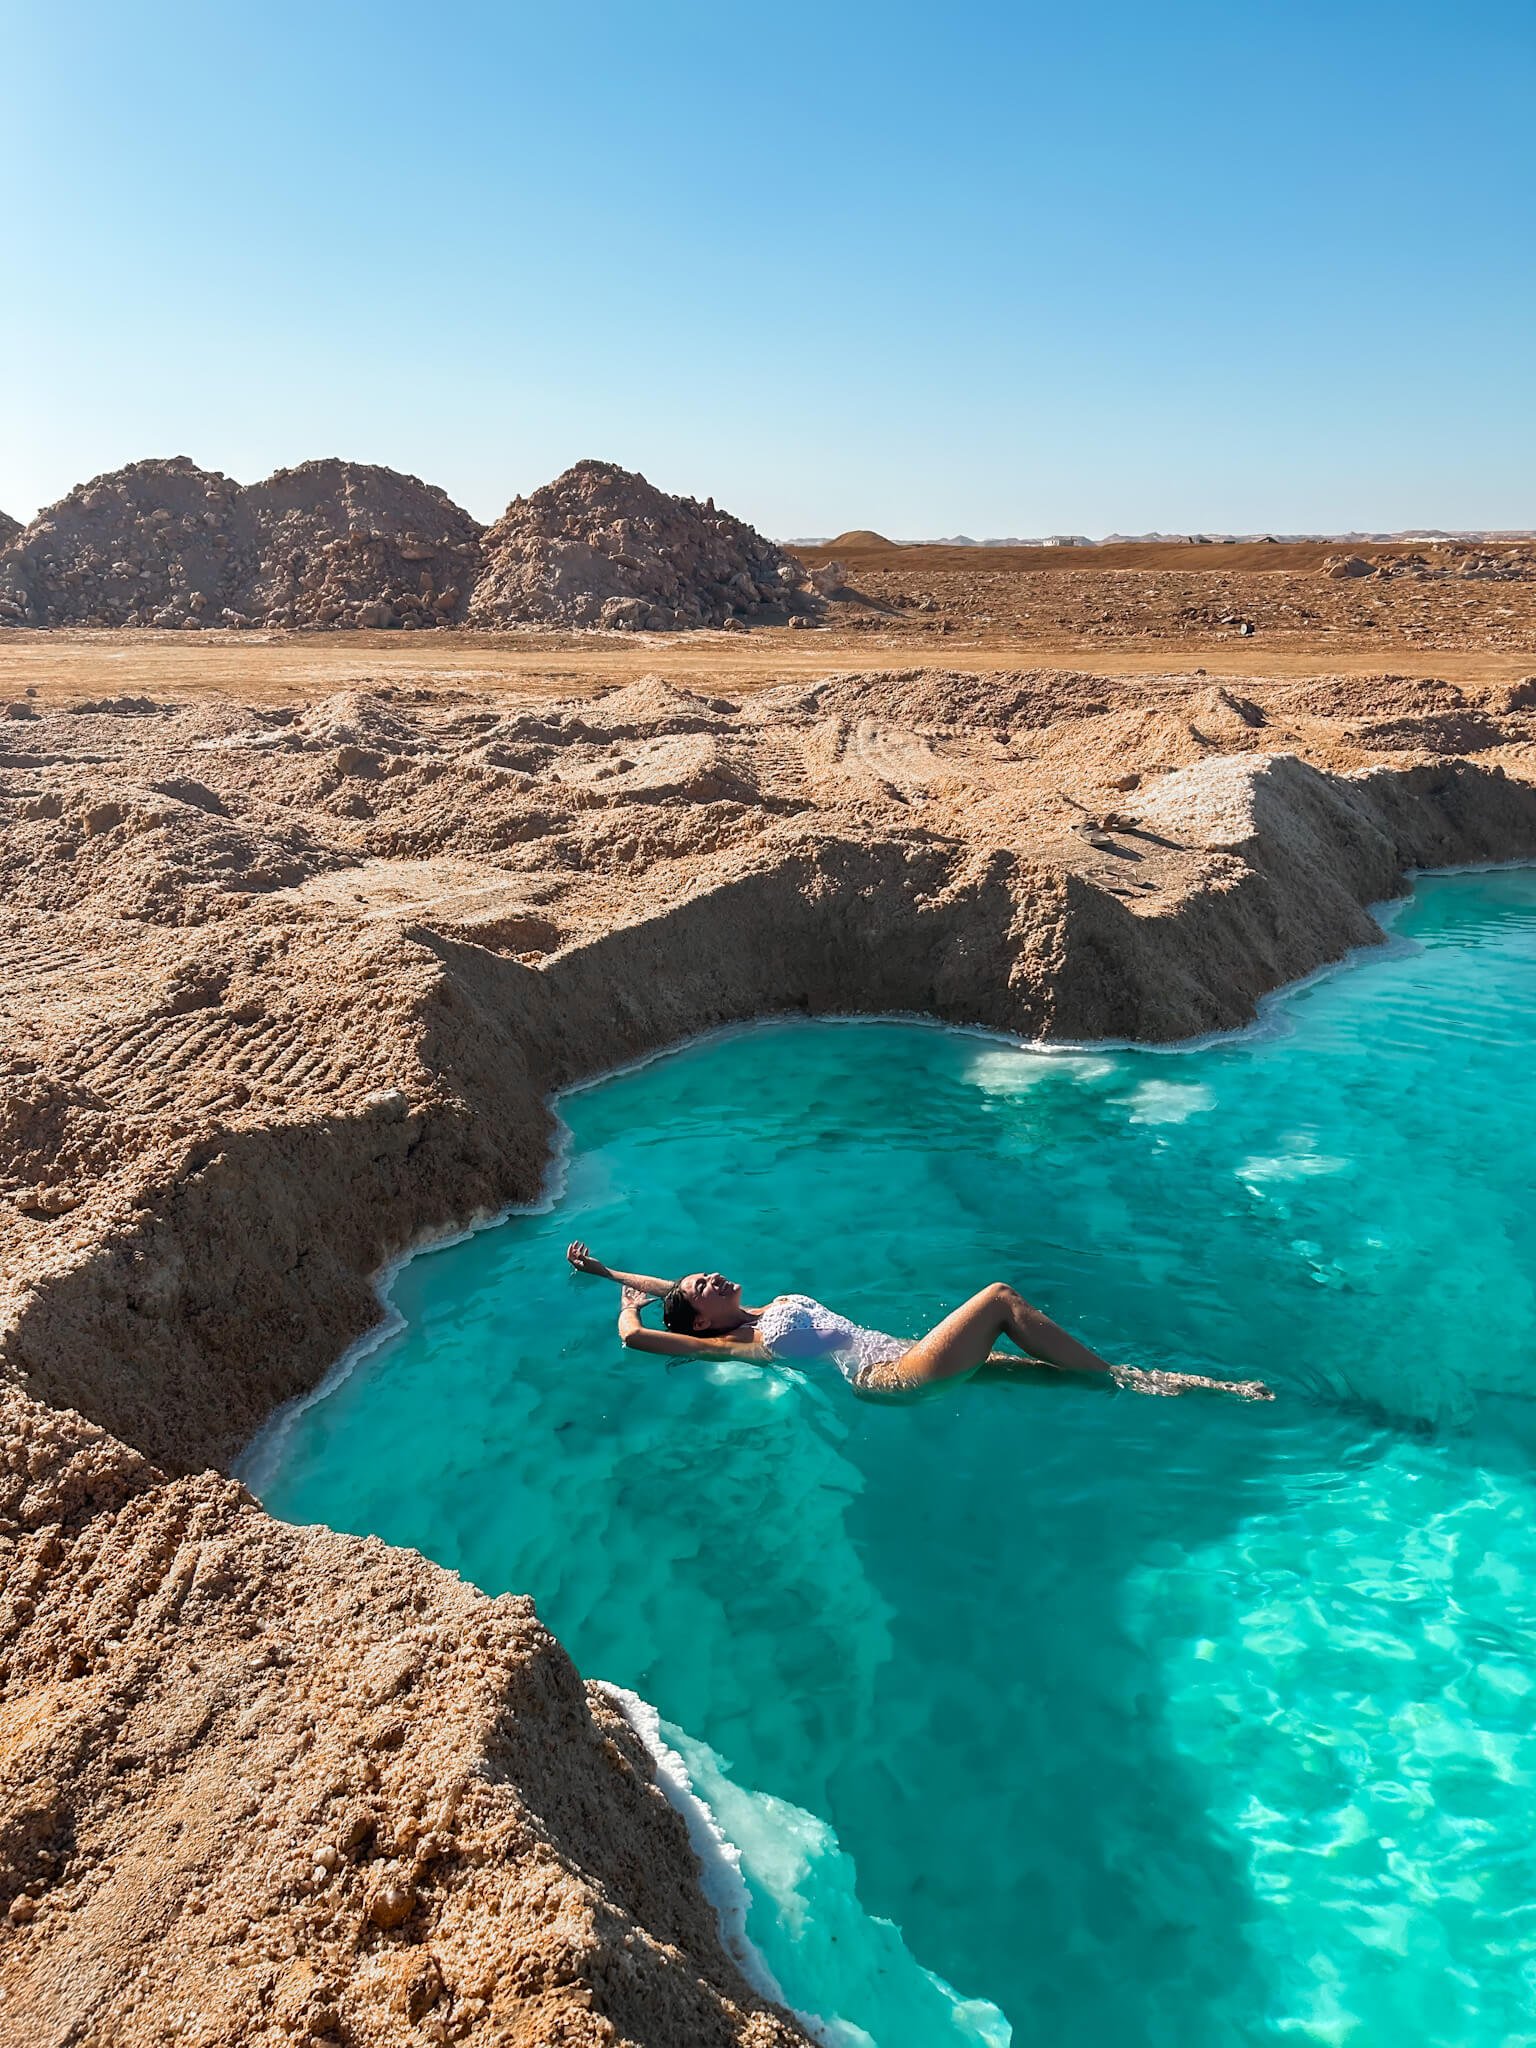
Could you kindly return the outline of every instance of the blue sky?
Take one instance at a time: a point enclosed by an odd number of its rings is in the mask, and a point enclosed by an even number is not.
[[[1204,528],[1284,530],[1536,524],[1536,6],[1489,0],[1475,8],[1372,0],[907,6],[695,5],[347,4],[347,0],[78,0],[68,10],[20,0],[7,31],[6,236],[0,507],[24,517],[87,475],[148,454],[183,453],[246,480],[312,455],[343,454],[424,474],[484,518],[582,455],[603,455],[726,505],[780,536],[871,525],[898,536]]]

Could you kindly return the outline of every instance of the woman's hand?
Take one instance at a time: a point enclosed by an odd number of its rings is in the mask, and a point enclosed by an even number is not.
[[[627,1347],[633,1345],[646,1334],[640,1311],[652,1297],[645,1289],[632,1284],[623,1284],[617,1323],[618,1333]]]
[[[609,1277],[609,1269],[592,1255],[587,1245],[580,1240],[569,1243],[566,1252],[567,1261],[575,1272],[595,1275],[601,1277]]]

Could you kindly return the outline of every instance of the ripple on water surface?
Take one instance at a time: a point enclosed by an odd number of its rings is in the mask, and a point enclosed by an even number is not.
[[[1520,872],[1426,881],[1393,926],[1394,946],[1280,1001],[1257,1034],[1192,1050],[1041,1054],[919,1025],[773,1024],[709,1041],[566,1099],[572,1166],[560,1203],[408,1265],[393,1290],[405,1327],[270,1444],[262,1493],[275,1512],[413,1544],[490,1590],[526,1589],[584,1669],[642,1694],[744,1860],[751,1934],[790,2001],[848,2044],[1069,2040],[1075,2048],[1221,2048],[1267,2041],[1494,2044],[1536,2040],[1536,1852],[1530,1832],[1536,1632],[1536,1299],[1536,874]],[[860,1403],[838,1380],[743,1365],[669,1367],[616,1346],[611,1289],[565,1276],[560,1250],[576,1234],[621,1264],[738,1271],[752,1299],[800,1288],[880,1327],[917,1332],[968,1290],[1005,1275],[1113,1357],[1268,1377],[1284,1396],[1272,1407],[1103,1395],[1074,1385],[972,1384],[910,1408]]]

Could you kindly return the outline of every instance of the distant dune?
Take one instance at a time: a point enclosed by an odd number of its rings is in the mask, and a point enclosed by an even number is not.
[[[1193,547],[1188,539],[1140,540],[1078,545],[1055,543],[985,545],[972,541],[892,542],[868,531],[853,531],[818,546],[801,545],[797,554],[812,570],[835,558],[851,571],[862,574],[882,570],[917,576],[950,569],[971,576],[1047,571],[1171,570],[1202,576],[1242,570],[1315,574],[1347,544],[1329,540],[1211,540]],[[1369,544],[1373,563],[1417,557],[1421,549],[1409,540]],[[1476,543],[1448,539],[1421,544],[1442,551],[1447,566]],[[1519,541],[1503,541],[1497,545],[1519,549]]]
[[[1346,544],[1401,545],[1447,542],[1500,544],[1536,538],[1536,529],[1444,529],[1423,527],[1390,531],[1305,532],[1289,533],[1177,532],[1151,531],[1135,534],[1113,532],[1098,540],[1081,534],[973,537],[964,533],[892,543],[871,530],[853,530],[828,542],[805,537],[785,544],[798,547],[881,546],[911,546],[977,549],[1027,548],[1098,549],[1122,546],[1172,546],[1309,544],[1335,546]]]

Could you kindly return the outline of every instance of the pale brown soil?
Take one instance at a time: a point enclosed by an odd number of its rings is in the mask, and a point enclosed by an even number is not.
[[[843,631],[884,632],[897,615],[903,632],[946,642],[969,635],[998,636],[1018,644],[1065,646],[1100,657],[1121,645],[1203,647],[1211,655],[1237,641],[1260,664],[1245,673],[1287,673],[1277,654],[1333,666],[1344,649],[1413,674],[1430,653],[1536,657],[1536,548],[1529,543],[1490,549],[1478,546],[1342,548],[1336,543],[1171,545],[1141,544],[1085,549],[986,549],[861,544],[800,551],[810,567],[841,563],[850,595],[834,608]],[[1374,571],[1357,579],[1329,574],[1352,555]]]
[[[1393,659],[1369,674],[1312,647],[1310,672],[1195,674],[1194,642],[1097,663],[1041,664],[1025,640],[941,668],[913,651],[831,631],[652,639],[292,638],[264,645],[206,635],[10,635],[0,641],[0,927],[0,1357],[6,1408],[0,1483],[0,2035],[24,2043],[416,2042],[789,2044],[800,2030],[748,1990],[702,1903],[685,1838],[630,1734],[518,1600],[491,1601],[409,1553],[273,1523],[221,1472],[272,1405],[308,1387],[378,1312],[369,1277],[416,1238],[534,1193],[547,1161],[550,1088],[706,1026],[779,1008],[910,1010],[1040,1035],[1169,1038],[1245,1022],[1262,992],[1378,934],[1361,905],[1395,891],[1407,866],[1536,855],[1536,690],[1483,650],[1443,651],[1430,681]]]
[[[510,632],[247,634],[64,630],[0,633],[0,706],[35,691],[38,707],[131,695],[265,705],[300,704],[337,691],[383,685],[472,690],[522,699],[575,697],[658,673],[691,687],[743,693],[865,668],[932,663],[985,673],[1087,666],[1106,678],[1192,677],[1201,669],[1210,680],[1396,674],[1474,685],[1516,681],[1536,672],[1536,636],[1527,647],[1430,647],[1341,636],[1337,643],[1301,634],[1289,645],[1190,632],[1171,641],[1142,636],[1097,645],[1084,635],[968,629],[935,644],[924,629],[885,621],[876,630],[756,628],[744,636],[702,631],[685,635]]]

